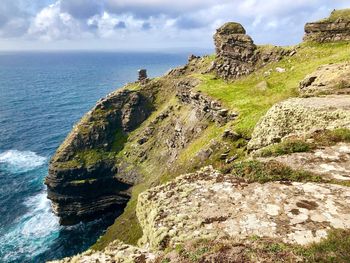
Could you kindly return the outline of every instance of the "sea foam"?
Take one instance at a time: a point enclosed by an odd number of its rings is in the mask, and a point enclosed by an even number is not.
[[[22,172],[31,170],[43,165],[46,162],[47,158],[42,156],[37,155],[35,152],[27,151],[9,150],[2,153],[0,153],[0,164],[2,164],[8,169],[12,171]]]

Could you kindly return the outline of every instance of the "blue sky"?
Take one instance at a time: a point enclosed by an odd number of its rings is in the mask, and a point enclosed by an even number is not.
[[[55,50],[59,49],[90,50],[140,50],[177,49],[194,47],[208,49],[213,47],[212,35],[217,27],[228,21],[236,21],[242,23],[257,44],[268,43],[278,45],[286,45],[295,44],[301,41],[305,22],[317,20],[327,16],[334,9],[350,7],[350,0],[1,0],[0,11],[0,50]]]

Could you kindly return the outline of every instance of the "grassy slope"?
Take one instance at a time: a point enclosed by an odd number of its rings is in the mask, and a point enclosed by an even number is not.
[[[123,213],[107,231],[105,235],[92,247],[95,249],[103,249],[107,244],[115,239],[119,239],[127,243],[136,244],[142,234],[142,230],[139,225],[135,213],[135,208],[138,194],[150,187],[156,184],[170,180],[181,173],[189,171],[193,168],[193,163],[189,164],[189,160],[193,159],[199,150],[206,147],[211,139],[215,139],[221,141],[222,132],[227,128],[233,128],[245,137],[249,138],[252,132],[254,127],[258,121],[272,105],[289,97],[297,96],[297,88],[300,81],[307,75],[323,64],[350,61],[350,43],[332,43],[330,44],[303,44],[298,47],[296,56],[291,57],[287,57],[279,62],[271,64],[246,77],[233,82],[226,82],[209,74],[193,74],[193,76],[202,80],[201,84],[197,89],[213,98],[218,99],[226,107],[232,110],[239,112],[239,117],[236,121],[229,123],[224,127],[219,127],[215,125],[211,125],[203,132],[202,136],[192,142],[180,155],[177,162],[175,163],[172,171],[167,171],[160,169],[156,158],[149,160],[141,166],[142,172],[145,176],[145,181],[134,187],[131,200]],[[232,143],[233,151],[239,153],[242,160],[245,154],[244,148],[238,148]],[[135,133],[139,132],[146,127],[147,123],[155,117],[158,113],[154,113]],[[267,81],[267,89],[262,91],[258,84],[264,81]],[[166,107],[168,103],[176,103],[175,97],[169,97],[169,101],[159,108]],[[275,71],[275,67],[281,67],[287,70],[283,73],[279,73]],[[264,76],[264,73],[271,70],[270,76]],[[209,64],[213,57],[208,57],[206,63]],[[130,147],[130,143],[126,143],[126,148]],[[207,160],[213,162],[216,160]]]

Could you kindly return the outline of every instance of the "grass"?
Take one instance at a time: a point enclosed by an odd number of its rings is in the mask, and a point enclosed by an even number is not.
[[[340,142],[346,142],[350,143],[350,130],[345,128],[339,128],[341,129],[330,130],[326,130],[312,134],[303,139],[289,139],[277,144],[271,145],[264,148],[257,153],[258,156],[263,157],[267,157],[284,155],[293,153],[302,152],[308,152],[319,147],[332,146]],[[307,139],[311,139],[310,143]]]
[[[292,57],[286,57],[279,62],[270,64],[263,68],[248,76],[232,82],[226,82],[210,74],[200,75],[195,75],[203,81],[197,89],[206,94],[221,101],[226,108],[239,112],[239,117],[236,123],[236,130],[237,132],[249,137],[258,121],[267,111],[272,105],[287,98],[296,96],[298,95],[297,88],[300,82],[307,74],[311,73],[320,66],[329,63],[334,63],[346,61],[350,59],[350,43],[330,43],[326,44],[308,43],[302,43],[297,50],[297,54]],[[268,88],[264,90],[259,89],[259,83],[264,81],[268,82]],[[287,72],[281,73],[276,72],[275,67],[285,68]],[[268,77],[263,74],[271,69],[271,73]]]
[[[255,160],[253,161],[246,161],[234,163],[233,165],[224,168],[222,171],[226,173],[230,172],[234,176],[244,179],[250,183],[257,182],[261,183],[265,183],[273,181],[301,182],[323,182],[323,178],[321,176],[313,174],[312,173],[299,170],[294,170],[289,167],[282,164],[278,162],[273,161],[267,162],[260,162]]]
[[[272,145],[263,149],[262,150],[260,154],[261,157],[266,157],[284,155],[299,152],[309,152],[312,148],[310,144],[302,140],[287,140],[278,144]]]
[[[306,262],[313,263],[317,262],[322,263],[346,263],[350,262],[350,230],[333,229],[328,232],[328,236],[320,242],[311,244],[306,246],[287,244],[275,239],[253,236],[240,242],[223,237],[217,240],[209,240],[201,239],[192,241],[183,245],[179,245],[172,249],[166,250],[164,255],[157,259],[157,262],[265,262],[269,263],[276,262]]]
[[[350,9],[342,9],[340,10],[334,10],[329,17],[322,20],[319,22],[335,22],[336,20],[340,18],[348,20],[350,19]]]

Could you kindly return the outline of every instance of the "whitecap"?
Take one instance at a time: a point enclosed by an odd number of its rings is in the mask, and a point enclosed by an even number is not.
[[[29,209],[27,213],[22,216],[15,226],[9,229],[6,234],[1,237],[2,241],[0,244],[0,256],[1,252],[5,252],[0,260],[15,262],[23,260],[23,256],[27,259],[37,256],[46,251],[59,235],[60,227],[58,218],[53,214],[50,208],[50,201],[47,199],[45,190],[40,193],[27,199],[24,203]]]
[[[21,172],[28,171],[36,168],[41,166],[46,163],[47,158],[39,155],[34,152],[28,151],[9,150],[2,153],[0,153],[0,164],[2,164],[8,169]]]

